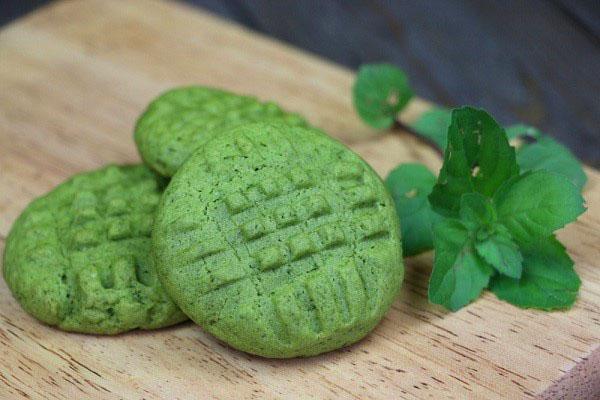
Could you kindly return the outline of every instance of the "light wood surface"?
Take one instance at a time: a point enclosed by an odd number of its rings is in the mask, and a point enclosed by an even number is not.
[[[2,281],[0,285],[0,398],[183,398],[347,398],[356,399],[429,398],[511,398],[570,396],[597,391],[600,339],[600,173],[588,169],[589,181],[584,194],[590,211],[559,234],[574,259],[583,283],[576,306],[568,312],[548,313],[517,309],[489,294],[453,314],[427,303],[426,290],[431,264],[431,254],[408,260],[405,285],[390,311],[373,333],[355,346],[308,359],[270,360],[246,355],[223,346],[192,323],[152,332],[134,332],[114,337],[100,337],[64,333],[40,324],[21,310]],[[303,115],[360,153],[382,176],[400,162],[418,160],[434,168],[440,167],[436,154],[406,135],[377,134],[360,123],[352,110],[350,91],[354,73],[177,3],[98,1],[57,2],[0,30],[0,248],[13,220],[32,198],[44,193],[74,173],[107,164],[139,161],[132,139],[133,123],[146,104],[159,92],[172,86],[193,83],[213,85],[274,100]],[[417,99],[403,117],[410,121],[429,106]]]

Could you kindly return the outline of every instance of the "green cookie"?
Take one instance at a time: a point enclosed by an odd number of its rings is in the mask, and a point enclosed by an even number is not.
[[[27,312],[47,323],[68,331],[104,334],[114,334],[137,328],[150,329],[171,325],[187,319],[166,294],[156,276],[149,253],[151,248],[150,238],[155,210],[161,196],[162,188],[154,174],[146,167],[141,166],[112,166],[75,176],[30,204],[15,222],[7,239],[4,257],[4,277],[15,297]]]
[[[314,355],[356,342],[373,329],[390,306],[404,278],[398,220],[394,205],[380,178],[360,157],[338,142],[316,130],[273,123],[256,123],[235,128],[214,138],[193,154],[171,180],[160,203],[153,235],[157,273],[166,290],[185,313],[206,330],[237,349],[267,357],[289,357]]]
[[[264,103],[252,97],[242,96],[216,89],[198,86],[172,89],[155,98],[137,121],[134,138],[141,156],[145,163],[163,176],[172,176],[192,153],[205,142],[223,129],[246,123],[269,120],[282,121],[291,125],[306,126],[306,121],[298,115],[285,112],[278,106],[271,102]]]

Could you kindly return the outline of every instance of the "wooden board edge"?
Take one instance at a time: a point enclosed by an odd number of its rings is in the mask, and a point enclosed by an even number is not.
[[[600,344],[587,356],[581,359],[569,370],[550,386],[536,397],[539,400],[572,399],[596,399],[600,398]]]

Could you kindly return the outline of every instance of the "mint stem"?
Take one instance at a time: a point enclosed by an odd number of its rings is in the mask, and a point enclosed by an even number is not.
[[[412,136],[422,143],[430,147],[435,150],[438,155],[443,156],[443,150],[438,147],[436,143],[432,140],[419,134],[418,132],[408,125],[398,119],[396,119],[390,130],[396,134],[400,134],[404,132]]]

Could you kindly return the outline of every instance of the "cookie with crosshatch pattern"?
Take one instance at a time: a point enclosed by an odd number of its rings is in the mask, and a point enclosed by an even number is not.
[[[15,297],[25,310],[38,319],[67,331],[103,334],[114,334],[137,328],[150,329],[171,325],[187,319],[161,287],[152,264],[150,237],[155,211],[162,192],[162,184],[146,166],[111,166],[77,175],[31,203],[16,220],[7,239],[4,257],[4,277]]]
[[[398,220],[393,203],[378,175],[357,155],[343,145],[317,130],[272,123],[257,123],[236,128],[220,135],[207,143],[192,156],[173,177],[161,200],[153,233],[153,242],[157,272],[166,290],[185,313],[207,331],[237,349],[267,357],[289,357],[314,355],[356,342],[373,329],[390,306],[404,278]]]
[[[191,86],[172,89],[160,95],[152,101],[136,123],[134,138],[141,156],[145,163],[163,176],[172,176],[189,156],[206,141],[226,128],[251,122],[272,120],[284,122],[293,125],[304,126],[308,123],[299,115],[286,112],[273,102],[262,102],[252,97],[239,95],[218,89],[199,86]]]

